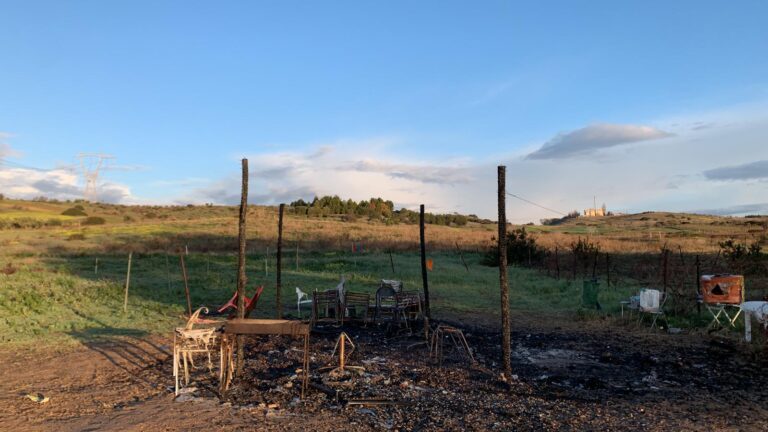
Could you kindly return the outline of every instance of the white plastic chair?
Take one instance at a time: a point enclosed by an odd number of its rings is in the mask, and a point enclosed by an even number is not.
[[[301,310],[301,306],[306,304],[310,305],[312,304],[312,300],[308,294],[304,292],[298,287],[296,287],[297,303],[297,313],[299,318],[302,319]]]

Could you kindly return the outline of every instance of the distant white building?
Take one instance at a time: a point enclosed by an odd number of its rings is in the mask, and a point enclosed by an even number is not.
[[[583,212],[583,216],[586,217],[595,217],[606,216],[607,212],[605,204],[603,204],[601,208],[589,208],[584,210]]]

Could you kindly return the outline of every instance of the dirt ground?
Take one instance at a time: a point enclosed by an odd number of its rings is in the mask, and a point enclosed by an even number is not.
[[[0,354],[3,371],[0,383],[0,430],[146,431],[207,430],[402,430],[756,430],[768,430],[768,381],[763,354],[736,342],[736,338],[691,334],[670,335],[609,320],[580,321],[569,315],[515,319],[513,336],[515,381],[509,386],[501,382],[495,372],[500,354],[498,335],[484,326],[461,324],[478,362],[473,365],[448,346],[443,368],[432,365],[426,345],[411,346],[420,340],[406,337],[387,337],[383,329],[352,327],[346,330],[357,347],[348,362],[366,369],[360,374],[335,375],[319,369],[334,362],[331,356],[339,329],[329,328],[312,336],[312,382],[326,392],[311,387],[302,401],[296,369],[300,363],[300,342],[283,336],[249,340],[244,371],[224,397],[217,395],[217,380],[204,368],[193,372],[192,391],[174,400],[168,339],[124,336],[88,340],[80,347],[60,352],[42,347],[16,352],[4,348]],[[40,405],[25,397],[29,393],[46,395],[49,401]]]

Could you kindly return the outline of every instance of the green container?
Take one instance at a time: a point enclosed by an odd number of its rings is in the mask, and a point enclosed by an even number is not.
[[[594,308],[600,310],[601,308],[598,300],[599,288],[599,281],[595,279],[590,280],[583,280],[582,301],[582,306],[586,308]]]

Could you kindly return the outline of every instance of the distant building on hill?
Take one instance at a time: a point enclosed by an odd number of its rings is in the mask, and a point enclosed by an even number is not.
[[[607,216],[608,212],[607,212],[605,204],[603,204],[601,208],[589,208],[584,210],[583,212],[583,216],[586,217],[594,217]]]

